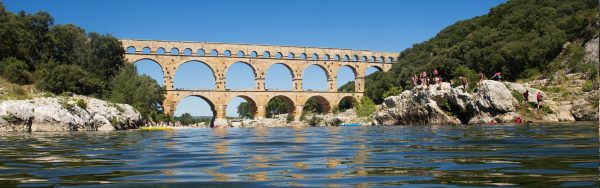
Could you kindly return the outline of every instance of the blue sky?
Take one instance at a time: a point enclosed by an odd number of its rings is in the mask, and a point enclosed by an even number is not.
[[[45,11],[54,16],[56,24],[76,24],[89,32],[108,33],[119,38],[130,39],[148,39],[267,44],[362,49],[390,52],[399,52],[415,44],[429,39],[442,29],[458,21],[485,14],[492,8],[505,0],[370,0],[289,0],[285,1],[273,0],[226,0],[186,1],[182,0],[164,1],[148,0],[144,1],[108,0],[63,0],[41,1],[4,0],[5,7],[12,12],[23,10],[27,12]],[[175,80],[175,87],[184,88],[212,88],[214,80],[209,71],[199,63],[186,63],[184,69],[178,70]],[[249,67],[242,64],[234,64],[227,73],[227,87],[232,89],[254,87],[253,77]],[[291,77],[283,66],[273,66],[268,71],[266,80],[267,88],[284,89],[291,88]],[[212,115],[207,103],[197,98],[187,98],[178,105],[177,115],[186,112],[196,115]],[[325,73],[316,67],[307,67],[303,87],[315,90],[326,90]],[[162,76],[158,66],[150,62],[136,62],[140,73],[152,76],[162,84]],[[352,80],[354,76],[349,69],[343,69],[338,74],[338,86]],[[235,108],[244,99],[234,99],[228,106],[228,115],[236,117]]]

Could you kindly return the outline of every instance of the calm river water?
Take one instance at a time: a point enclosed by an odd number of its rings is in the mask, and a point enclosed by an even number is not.
[[[367,187],[390,186],[408,187],[487,186],[544,187],[568,186],[597,187],[599,171],[598,122],[572,124],[515,126],[511,125],[417,126],[333,127],[277,128],[190,129],[167,131],[139,131],[56,133],[0,133],[0,187],[27,186],[100,186],[145,187],[152,185],[179,187],[184,186],[243,187],[294,186],[303,187],[348,186]]]

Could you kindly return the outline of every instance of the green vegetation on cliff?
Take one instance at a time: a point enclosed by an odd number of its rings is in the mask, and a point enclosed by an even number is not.
[[[586,64],[581,61],[583,52],[582,47],[575,45],[566,51],[567,55],[563,54],[566,58],[573,57],[566,64],[560,61],[555,60],[563,51],[563,45],[569,42],[583,44],[598,35],[598,11],[599,5],[597,0],[574,0],[570,1],[554,0],[511,0],[492,9],[485,15],[458,22],[442,30],[434,37],[422,43],[416,44],[400,53],[398,60],[390,71],[386,73],[377,72],[367,77],[365,94],[380,104],[383,100],[385,91],[389,91],[394,86],[404,88],[411,87],[410,77],[422,71],[431,72],[435,67],[440,71],[444,80],[455,79],[458,71],[475,73],[481,71],[489,78],[496,72],[502,72],[504,77],[510,81],[530,78],[536,76],[550,76],[545,74],[552,74],[559,70],[566,69],[566,73],[571,72],[583,72],[594,78],[597,74],[597,65]],[[472,83],[476,81],[472,75],[466,75]],[[352,88],[350,85],[341,88]]]
[[[151,78],[147,76],[138,76],[133,66],[125,64],[124,51],[121,44],[115,37],[92,32],[87,34],[82,28],[71,24],[61,25],[54,25],[54,18],[46,12],[40,12],[29,14],[22,11],[16,14],[7,11],[0,0],[0,76],[13,84],[1,84],[0,88],[8,86],[11,91],[22,91],[25,87],[28,92],[35,93],[34,89],[28,86],[33,84],[39,90],[56,94],[61,94],[65,92],[91,96],[115,102],[129,104],[135,107],[145,118],[164,119],[160,105],[162,98],[162,88]],[[15,96],[10,99],[18,99],[23,97]],[[8,92],[15,94],[20,92]]]

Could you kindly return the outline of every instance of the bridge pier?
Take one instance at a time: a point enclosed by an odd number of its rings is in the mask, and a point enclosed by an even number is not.
[[[294,113],[293,111],[294,115],[293,113],[294,119],[296,121],[300,121],[300,117],[302,116],[304,105],[296,105],[295,108]]]
[[[220,105],[215,106],[216,109],[215,120],[213,124],[214,127],[223,127],[228,125],[228,123],[226,113],[227,105],[220,104]]]
[[[261,120],[266,118],[266,106],[264,105],[258,105],[257,107],[257,111],[255,116],[254,119],[257,120]]]

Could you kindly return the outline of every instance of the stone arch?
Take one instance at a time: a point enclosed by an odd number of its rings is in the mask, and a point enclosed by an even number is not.
[[[272,89],[276,90],[279,89],[288,90],[288,86],[289,86],[289,90],[294,90],[294,89],[296,85],[296,81],[295,80],[296,76],[293,68],[289,65],[285,63],[274,63],[269,65],[268,65],[264,71],[265,89],[274,90]],[[280,65],[284,67],[288,70],[290,76],[289,85],[282,88],[277,88],[277,86],[274,87],[271,85],[274,81],[275,83],[279,82],[279,84],[287,84],[287,77],[274,77],[273,72],[270,70],[277,65]],[[297,84],[300,85],[300,83]]]
[[[301,53],[300,55],[300,59],[301,59],[305,60],[307,57],[306,53]]]
[[[237,57],[245,57],[245,55],[244,51],[240,50],[237,52]]]
[[[184,48],[184,55],[189,56],[193,55],[192,54],[192,50],[190,48],[186,48],[185,50]]]
[[[306,99],[306,101],[304,101],[304,107],[303,111],[309,110],[310,111],[314,110],[312,109],[308,109],[308,106],[305,104],[308,102],[312,99],[314,99],[316,100],[320,108],[320,113],[327,113],[331,112],[332,107],[328,99],[320,95],[315,95]]]
[[[356,55],[355,55],[353,56],[352,57],[352,61],[357,62],[359,59],[360,58]]]
[[[334,83],[330,83],[331,77],[330,73],[327,68],[322,65],[318,63],[311,63],[302,69],[302,71],[300,75],[300,78],[302,78],[302,90],[305,91],[326,91],[332,87],[329,85]],[[315,76],[306,77],[307,73],[307,69],[309,69],[313,65],[317,67],[321,70],[322,70],[325,75],[325,80],[321,81],[319,77]],[[307,87],[307,86],[311,86],[306,84],[307,83],[314,83],[318,81],[318,85],[313,85],[310,87],[316,87],[314,88]],[[323,85],[320,84],[324,84],[324,89],[320,89]]]
[[[136,47],[132,46],[130,46],[126,48],[126,52],[129,54],[135,54],[136,52]]]
[[[277,98],[281,98],[285,102],[288,104],[287,107],[287,113],[290,114],[296,114],[295,104],[293,100],[289,97],[285,95],[277,95],[270,97],[267,101],[267,105],[268,107],[268,103],[272,101],[273,99]],[[267,114],[273,114],[272,109],[266,108]]]
[[[393,59],[394,60],[392,57],[388,57],[387,59],[387,63],[393,63]]]
[[[215,49],[214,49],[210,51],[210,56],[219,56],[219,52]]]
[[[314,65],[315,65],[323,70],[325,74],[327,80],[329,80],[331,77],[330,73],[327,68],[322,65],[318,63],[311,63],[309,64],[304,67],[303,68],[300,76],[303,76],[306,69],[311,66]]]
[[[334,60],[336,61],[340,61],[340,55],[336,54],[335,56],[334,54]]]
[[[369,59],[369,62],[376,62],[376,57],[375,56],[371,56]]]
[[[268,51],[264,51],[262,57],[265,58],[270,58],[270,52]]]
[[[258,57],[258,53],[256,51],[252,51],[250,54],[250,57],[253,58],[257,58]]]
[[[253,107],[253,118],[255,118],[257,116],[258,110],[257,111],[258,107],[256,100],[255,101],[252,97],[245,95],[233,95],[229,97],[227,101],[228,107],[234,98],[238,97],[243,99]]]
[[[340,111],[345,111],[345,110],[353,108],[357,100],[354,96],[345,96],[341,98],[337,101],[337,106]]]
[[[385,58],[382,56],[381,56],[377,58],[377,62],[384,63],[385,59],[384,61]]]
[[[176,47],[172,47],[174,48],[171,48],[170,54],[173,55],[179,55],[179,49]]]
[[[255,81],[258,75],[257,76],[257,72],[254,66],[251,64],[247,62],[243,61],[236,61],[226,66],[224,73],[226,81],[225,79],[225,81],[226,85],[225,84],[226,89],[232,89],[226,86],[228,86],[227,83],[229,83],[227,80],[228,76],[227,76],[229,71],[232,66],[232,65],[237,64],[243,64],[250,68],[254,77],[254,78],[251,79],[254,80],[254,84],[252,86],[253,88],[256,84],[256,81]]]
[[[360,59],[361,62],[367,62],[367,57],[366,56],[362,56]]]
[[[275,58],[278,59],[282,59],[283,58],[283,54],[281,52],[277,52],[275,55]]]
[[[142,50],[142,54],[151,54],[151,49],[148,47],[144,47]]]
[[[350,57],[348,55],[344,55],[343,61],[350,61]]]
[[[189,97],[196,97],[201,99],[205,101],[209,106],[212,113],[212,117],[209,124],[210,124],[210,127],[214,127],[214,122],[216,118],[217,114],[215,103],[212,101],[207,97],[201,95],[191,94],[192,95],[181,96],[177,97],[179,98],[176,102],[175,100],[175,104],[172,109],[172,114],[175,114],[176,111],[178,106],[180,105],[183,100]]]
[[[196,53],[197,56],[205,56],[206,54],[204,53],[206,53],[204,49],[198,49]]]
[[[317,53],[313,53],[311,57],[311,60],[319,60],[319,55]]]
[[[165,67],[157,61],[153,59],[149,58],[142,58],[131,62],[135,67],[135,64],[141,61],[147,60],[150,61],[159,66],[160,69],[162,74],[161,79],[163,83],[163,86],[166,86],[168,81],[167,79],[172,79],[170,78],[165,79]],[[157,82],[159,81],[158,79]]]
[[[350,68],[350,69],[354,75],[355,80],[358,76],[359,75],[357,70],[354,66],[348,65],[341,65],[343,66],[339,66],[335,73],[336,73],[336,75],[338,74],[340,70],[344,67],[346,67]]]
[[[158,47],[160,48],[157,48],[156,54],[165,54],[165,49],[162,47]]]
[[[210,66],[211,65],[207,63],[202,61],[196,60],[188,60],[190,61],[186,61],[176,66],[176,67],[173,73],[173,78],[169,78],[173,80],[173,86],[175,89],[175,77],[177,77],[177,72],[180,68],[181,67],[186,64],[191,63],[199,63],[204,65],[209,68],[210,71],[212,76],[213,76],[214,82],[213,86],[214,85],[213,89],[216,89],[217,76],[215,73],[215,72],[214,68]]]
[[[295,58],[295,54],[291,52],[289,53],[288,54],[287,58],[290,59],[294,59]]]
[[[323,60],[327,60],[326,61],[330,60],[330,58],[329,54],[324,54],[323,56]]]
[[[230,50],[226,50],[223,52],[223,56],[230,57],[231,57],[231,51]]]

